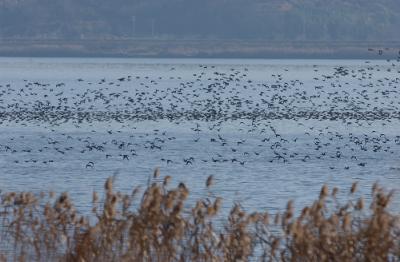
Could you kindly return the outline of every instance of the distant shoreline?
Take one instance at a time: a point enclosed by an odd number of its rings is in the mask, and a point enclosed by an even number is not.
[[[0,39],[0,56],[7,57],[120,57],[143,58],[269,58],[316,59],[391,59],[399,57],[400,47],[400,41],[364,42],[292,41],[242,40],[220,40],[198,39],[189,40],[153,39],[83,39],[73,40],[51,39]]]

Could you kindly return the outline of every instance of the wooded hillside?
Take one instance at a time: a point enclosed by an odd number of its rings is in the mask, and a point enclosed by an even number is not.
[[[400,16],[400,0],[377,0],[373,1],[357,0],[292,0],[288,1],[276,0],[114,0],[0,0],[0,38],[51,38],[64,39],[149,37],[174,39],[178,38],[195,39],[257,39],[301,41],[354,41],[399,40]]]

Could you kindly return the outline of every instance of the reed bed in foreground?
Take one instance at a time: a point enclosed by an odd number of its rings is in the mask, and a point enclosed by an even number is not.
[[[369,207],[365,207],[363,199],[355,197],[356,183],[350,188],[348,203],[340,204],[337,199],[338,189],[329,190],[325,184],[314,203],[295,213],[293,203],[289,202],[283,213],[272,216],[265,212],[246,213],[239,204],[235,204],[221,225],[220,218],[221,197],[204,197],[188,208],[187,201],[189,190],[182,182],[174,189],[169,184],[171,177],[159,178],[159,171],[155,170],[152,180],[143,192],[135,188],[131,194],[116,193],[113,188],[113,177],[106,180],[104,196],[100,198],[97,193],[93,193],[92,211],[90,216],[82,216],[77,213],[68,194],[64,193],[56,197],[52,194],[35,195],[31,193],[9,193],[1,195],[0,217],[1,221],[0,244],[1,260],[24,261],[245,261],[253,260],[260,261],[400,261],[400,231],[399,216],[387,210],[394,192],[386,192],[376,184],[372,188],[373,198]],[[212,186],[212,176],[206,182],[207,187]]]

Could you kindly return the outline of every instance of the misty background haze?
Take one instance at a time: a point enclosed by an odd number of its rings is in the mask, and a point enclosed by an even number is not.
[[[316,0],[294,0],[288,1],[274,0],[146,0],[5,0],[0,0],[0,38],[46,38],[69,39],[142,37],[177,38],[244,39],[252,39],[316,41],[332,40],[339,41],[364,41],[399,40],[398,28],[400,28],[400,2],[396,0],[378,0],[374,1],[358,0],[347,1],[339,0],[326,1]]]
[[[400,26],[400,2],[396,0],[378,0],[374,1],[362,0],[289,0],[146,0],[0,0],[0,56],[79,56],[140,57],[240,57],[267,58],[375,58],[376,54],[383,55],[387,58],[397,56],[400,38],[398,33]]]

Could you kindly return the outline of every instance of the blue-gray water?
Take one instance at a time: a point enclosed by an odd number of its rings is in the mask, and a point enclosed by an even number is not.
[[[400,64],[395,61],[329,60],[271,60],[129,59],[1,58],[0,63],[0,187],[2,191],[18,190],[69,192],[80,210],[85,210],[94,190],[101,192],[106,178],[116,174],[116,189],[127,192],[137,185],[145,186],[155,167],[160,167],[161,175],[172,175],[175,183],[182,181],[188,185],[194,198],[206,196],[205,181],[210,174],[216,179],[212,191],[223,198],[227,207],[237,200],[249,210],[263,208],[273,211],[283,208],[289,199],[294,199],[297,207],[308,204],[317,197],[322,184],[339,187],[345,196],[353,181],[358,181],[361,194],[369,195],[372,184],[377,181],[388,189],[400,189],[400,129],[399,114]],[[397,192],[393,205],[400,205],[400,200]]]

